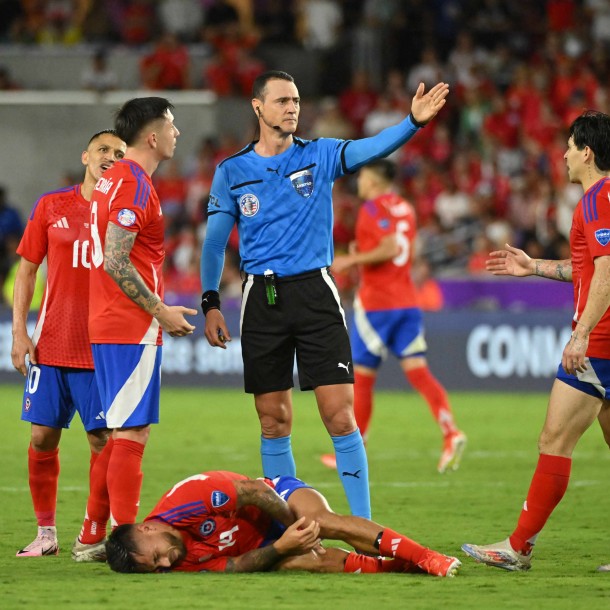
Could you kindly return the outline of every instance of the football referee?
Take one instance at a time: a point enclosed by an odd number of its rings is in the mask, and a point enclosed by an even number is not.
[[[259,122],[260,138],[217,165],[208,204],[208,225],[202,252],[202,309],[206,318],[205,334],[210,345],[225,348],[231,337],[220,309],[219,286],[227,240],[236,223],[239,233],[241,268],[245,276],[240,324],[246,393],[253,393],[261,428],[261,457],[265,477],[297,476],[291,446],[293,369],[295,353],[301,390],[314,390],[321,418],[333,441],[338,471],[352,514],[367,518],[371,516],[366,452],[353,413],[353,367],[350,344],[338,291],[328,270],[333,258],[333,226],[332,189],[334,180],[398,149],[443,108],[450,87],[444,83],[437,84],[425,96],[422,82],[412,100],[411,113],[401,122],[369,138],[351,141],[328,138],[305,140],[294,136],[298,126],[300,99],[293,77],[283,71],[269,71],[258,76],[253,85],[252,108]]]

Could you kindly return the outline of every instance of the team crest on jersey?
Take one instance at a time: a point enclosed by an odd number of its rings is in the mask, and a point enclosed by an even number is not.
[[[214,520],[210,518],[203,522],[199,529],[201,535],[205,537],[210,535],[214,532],[216,528],[216,524]]]
[[[595,233],[595,237],[599,244],[605,247],[610,241],[610,229],[604,229],[598,229]]]
[[[119,223],[126,227],[132,226],[136,222],[136,217],[135,212],[129,209],[123,209],[119,211],[117,218]]]
[[[211,497],[212,506],[216,508],[220,507],[224,505],[229,502],[230,497],[223,492],[219,491],[213,491]]]
[[[29,411],[31,407],[31,402],[29,397],[27,397],[25,401],[25,403],[24,408],[25,412],[29,412]]]
[[[241,196],[239,200],[239,206],[243,215],[247,217],[251,217],[257,214],[260,208],[260,204],[258,198],[254,194],[248,193]]]
[[[309,198],[313,194],[314,188],[314,180],[312,172],[308,170],[303,170],[290,175],[290,178],[292,185],[298,194],[305,198]]]

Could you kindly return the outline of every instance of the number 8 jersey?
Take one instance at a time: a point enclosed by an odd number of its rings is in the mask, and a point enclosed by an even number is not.
[[[89,202],[82,197],[79,184],[42,195],[33,208],[17,251],[21,257],[39,266],[47,258],[47,279],[42,304],[32,339],[36,347],[37,363],[51,366],[93,369],[93,362],[87,328],[90,260],[89,231]]]

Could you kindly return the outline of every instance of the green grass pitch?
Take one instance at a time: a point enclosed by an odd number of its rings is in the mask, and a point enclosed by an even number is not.
[[[439,550],[461,557],[464,566],[455,580],[413,575],[317,575],[299,573],[238,575],[180,574],[130,576],[113,574],[105,565],[78,565],[70,560],[70,547],[79,530],[87,494],[88,448],[79,420],[62,437],[58,524],[61,551],[58,557],[15,559],[15,551],[31,541],[36,530],[27,483],[26,451],[30,427],[19,420],[21,387],[0,385],[2,444],[0,531],[0,607],[4,609],[149,608],[281,609],[462,608],[593,609],[610,607],[610,574],[595,573],[598,564],[610,562],[609,493],[610,456],[596,425],[587,433],[576,450],[569,490],[540,537],[530,573],[510,573],[476,564],[459,550],[463,542],[488,543],[506,537],[513,529],[537,460],[536,439],[544,418],[547,396],[536,394],[453,393],[451,397],[456,419],[469,436],[469,444],[460,471],[439,476],[435,469],[440,447],[440,435],[421,399],[414,393],[378,393],[368,449],[374,519]],[[180,479],[205,469],[228,469],[259,477],[259,428],[251,398],[238,390],[180,389],[165,387],[162,392],[162,422],[154,428],[145,454],[140,516],[144,517],[162,493]],[[332,448],[310,393],[296,392],[293,445],[299,476],[321,490],[338,513],[348,511],[337,475],[320,464],[318,456]]]

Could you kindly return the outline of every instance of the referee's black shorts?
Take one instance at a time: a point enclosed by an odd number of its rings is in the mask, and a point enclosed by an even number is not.
[[[327,269],[321,269],[294,276],[275,278],[277,297],[275,305],[268,305],[263,276],[248,275],[243,285],[243,297],[241,315],[241,337],[245,392],[257,394],[286,390],[293,387],[293,373],[295,352],[301,390],[310,390],[322,385],[353,383],[353,367],[349,337],[337,288],[333,279]]]

